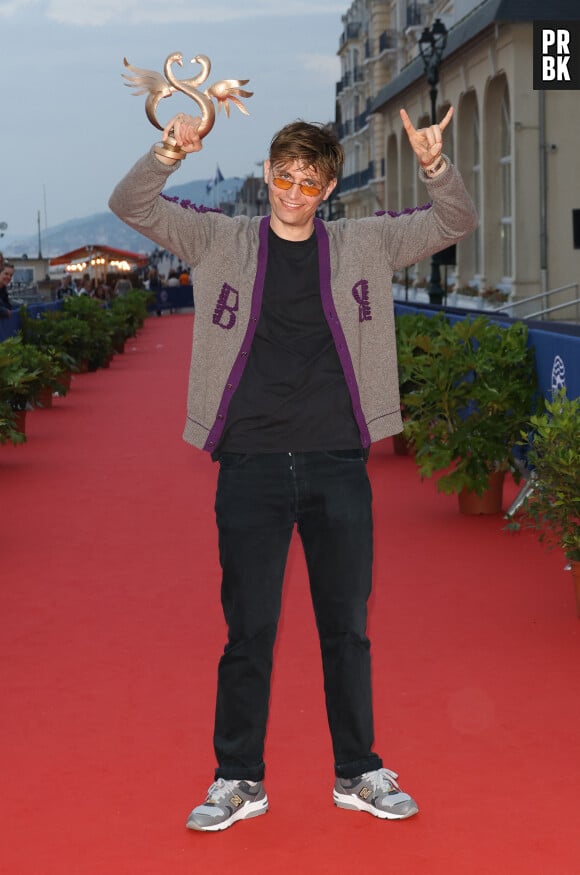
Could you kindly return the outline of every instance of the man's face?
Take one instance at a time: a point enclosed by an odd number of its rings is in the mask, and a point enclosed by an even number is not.
[[[8,286],[12,279],[14,272],[15,271],[11,268],[4,267],[0,272],[0,286]]]
[[[312,232],[314,216],[320,204],[328,198],[336,185],[337,179],[324,183],[315,167],[305,167],[303,163],[295,160],[273,165],[268,159],[264,165],[264,178],[268,186],[271,209],[271,227],[276,234],[284,239],[295,240],[307,239]],[[275,180],[280,180],[289,187],[285,189],[277,186]],[[304,185],[306,192],[311,189],[310,193],[306,193],[299,186]]]

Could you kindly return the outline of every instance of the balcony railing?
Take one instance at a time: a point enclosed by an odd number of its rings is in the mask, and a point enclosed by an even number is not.
[[[368,124],[368,113],[366,110],[361,113],[355,117],[354,122],[354,130],[359,131],[363,128]]]
[[[342,178],[340,182],[339,192],[346,192],[354,190],[358,188],[363,188],[367,186],[369,182],[373,177],[373,168],[371,164],[366,169]]]

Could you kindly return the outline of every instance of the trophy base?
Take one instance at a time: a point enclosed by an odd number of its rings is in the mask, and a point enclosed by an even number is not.
[[[158,155],[175,160],[182,160],[187,157],[187,153],[178,145],[173,137],[169,136],[166,141],[155,144],[154,148],[154,152]]]

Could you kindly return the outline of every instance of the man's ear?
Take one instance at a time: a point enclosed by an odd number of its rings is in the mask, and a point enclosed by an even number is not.
[[[334,177],[327,185],[324,190],[323,201],[327,200],[330,195],[331,195],[337,184],[338,180]]]
[[[264,161],[263,169],[264,179],[264,180],[267,184],[270,170],[271,163],[269,159],[268,159]]]

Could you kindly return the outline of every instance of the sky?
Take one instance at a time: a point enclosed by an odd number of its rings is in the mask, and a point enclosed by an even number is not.
[[[0,179],[0,221],[7,224],[6,238],[37,234],[39,219],[41,230],[107,210],[107,200],[118,179],[161,136],[145,116],[145,99],[123,85],[124,57],[133,65],[161,73],[167,55],[181,51],[185,60],[183,68],[174,67],[178,78],[194,77],[201,68],[188,62],[196,55],[207,54],[213,66],[206,85],[221,79],[248,79],[253,96],[244,102],[250,114],[246,117],[233,106],[229,119],[221,111],[201,153],[188,156],[172,179],[173,184],[214,177],[218,165],[224,177],[258,175],[273,134],[285,123],[298,119],[326,122],[334,119],[335,85],[341,75],[337,52],[347,0],[150,0],[0,0],[0,82],[2,86],[2,107]],[[175,112],[191,112],[196,104],[178,93],[160,102],[156,115],[163,126]]]

